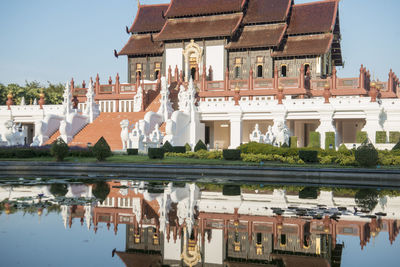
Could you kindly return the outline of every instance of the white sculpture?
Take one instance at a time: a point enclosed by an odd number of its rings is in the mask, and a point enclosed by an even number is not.
[[[26,105],[24,96],[22,96],[21,99],[20,106],[22,106]]]
[[[44,144],[48,139],[48,138],[45,133],[46,133],[47,129],[47,123],[41,120],[40,120],[35,123],[35,135],[32,142],[31,146],[40,146]]]
[[[264,142],[263,138],[264,139],[262,135],[260,130],[259,129],[259,125],[257,124],[256,123],[255,128],[252,133],[251,132],[249,139],[251,140],[249,141],[255,142],[262,143]]]
[[[161,88],[160,95],[161,93],[160,107],[157,113],[163,116],[163,121],[167,121],[170,117],[173,111],[173,109],[171,103],[169,99],[169,95],[170,93],[168,89],[168,85],[167,81],[165,77],[162,77],[161,80]]]
[[[156,124],[154,129],[150,136],[150,141],[156,144],[161,144],[162,140],[163,140],[163,136],[160,130],[159,131],[159,126],[160,125]]]
[[[275,140],[275,139],[274,135],[272,131],[272,127],[270,124],[268,127],[268,130],[266,134],[265,133],[264,142],[267,144],[273,144]]]
[[[122,144],[123,148],[121,149],[126,150],[128,147],[129,149],[129,132],[128,128],[129,126],[129,122],[126,118],[124,121],[123,119],[120,123],[121,128],[122,128],[120,136],[121,136]]]
[[[278,122],[274,133],[275,139],[273,143],[274,146],[281,146],[284,144],[289,145],[290,133],[289,129],[287,127],[284,123],[285,122],[279,121],[281,122]]]
[[[92,123],[99,115],[100,113],[99,106],[95,101],[95,96],[92,79],[90,79],[89,86],[86,95],[86,109],[85,107],[84,113],[87,117],[88,115],[88,123]]]
[[[34,97],[33,105],[38,105],[37,99],[35,98]]]
[[[71,94],[69,84],[67,81],[63,95],[63,103],[64,115],[69,115],[67,114],[71,113],[72,108],[71,105]]]
[[[256,123],[255,128],[254,130],[250,135],[250,141],[261,143],[270,144],[276,146],[281,146],[284,144],[289,145],[290,136],[290,132],[289,130],[283,121],[280,121],[275,123],[273,127],[270,125],[268,126],[268,130],[266,134],[265,135],[261,135],[261,131],[259,129],[259,125],[257,124]]]
[[[129,137],[131,145],[132,148],[136,148],[140,151],[144,151],[144,146],[143,144],[144,136],[142,132],[139,127],[139,123],[137,121],[135,125],[135,126],[131,133],[130,132]]]
[[[25,137],[24,132],[20,132],[19,129],[21,128],[21,124],[15,124],[13,120],[7,120],[4,124],[5,131],[4,129],[3,131],[3,135],[8,146],[23,145],[24,145]]]
[[[143,97],[143,91],[141,86],[139,86],[136,95],[134,96],[134,100],[133,111],[136,112],[140,112],[142,107]]]
[[[70,136],[69,135],[71,129],[71,125],[68,123],[66,119],[64,119],[60,121],[60,125],[59,129],[60,133],[60,137],[58,138],[62,138],[64,142],[68,144],[71,141],[72,137]]]

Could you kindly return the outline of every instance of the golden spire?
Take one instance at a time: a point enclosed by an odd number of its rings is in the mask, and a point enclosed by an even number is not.
[[[140,0],[137,0],[137,4],[139,10],[140,7]]]

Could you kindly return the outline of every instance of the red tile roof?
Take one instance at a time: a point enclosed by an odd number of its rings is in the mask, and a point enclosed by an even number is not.
[[[292,0],[250,0],[248,6],[247,13],[243,20],[244,24],[257,23],[279,22],[286,21],[291,5]]]
[[[156,266],[161,266],[161,264],[162,260],[161,255],[155,254],[137,253],[119,252],[117,251],[116,253],[120,258],[122,260],[126,267],[136,267],[141,266],[145,267]]]
[[[197,38],[201,38],[225,36],[231,36],[238,28],[244,14],[238,13],[236,14],[221,15],[211,16],[199,17],[176,19],[168,19],[166,24],[158,35],[154,36],[154,40],[160,41],[171,40],[177,40]]]
[[[273,24],[254,26],[245,26],[238,40],[230,42],[226,47],[227,49],[248,48],[275,47],[279,45],[284,35],[287,25],[283,23],[279,24]]]
[[[162,28],[165,23],[166,18],[163,18],[162,13],[166,11],[169,5],[167,4],[161,4],[159,5],[141,5],[138,10],[136,17],[129,31],[132,33],[140,33],[155,32],[159,32]]]
[[[331,47],[332,42],[333,38],[333,34],[320,34],[316,35],[294,36],[289,36],[283,50],[281,51],[274,51],[272,54],[273,57],[301,56],[310,55],[322,55],[327,53]]]
[[[324,33],[331,32],[333,29],[335,24],[338,8],[338,0],[330,0],[328,1],[323,1],[311,3],[295,5],[293,6],[291,18],[287,33],[289,35],[299,34],[314,33]]]
[[[153,41],[151,39],[151,35],[149,34],[142,34],[140,35],[132,35],[128,41],[118,54],[119,55],[137,55],[158,54],[162,54],[164,50],[163,45],[161,42]]]
[[[165,16],[169,18],[176,17],[213,14],[225,13],[229,13],[241,11],[246,0],[195,0],[172,0],[168,9]]]

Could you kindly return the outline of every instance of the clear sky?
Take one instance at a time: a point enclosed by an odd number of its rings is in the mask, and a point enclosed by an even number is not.
[[[68,81],[72,77],[79,83],[99,73],[102,84],[107,81],[109,76],[115,77],[116,73],[120,74],[122,83],[127,81],[127,60],[126,56],[116,59],[113,54],[113,49],[120,50],[129,38],[125,31],[125,26],[130,26],[137,11],[137,1],[133,0],[24,0],[0,0],[0,83],[6,84],[15,83],[23,84],[27,81],[38,81],[44,83],[48,81],[55,83]],[[340,5],[340,18],[342,38],[342,50],[345,67],[339,70],[338,75],[342,77],[354,77],[358,75],[360,65],[364,64],[379,80],[386,80],[390,67],[400,76],[400,26],[399,20],[400,0],[341,0]],[[167,3],[169,0],[141,0],[141,4]],[[309,0],[295,0],[295,3],[314,2]]]

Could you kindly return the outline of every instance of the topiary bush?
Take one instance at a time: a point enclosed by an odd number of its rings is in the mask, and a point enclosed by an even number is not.
[[[326,132],[325,135],[325,148],[326,150],[330,149],[330,145],[332,145],[332,149],[335,150],[335,132]]]
[[[51,155],[55,157],[56,159],[56,161],[63,161],[64,158],[68,155],[69,151],[68,145],[66,144],[62,138],[59,138],[53,142],[50,151],[51,151]]]
[[[297,148],[297,137],[295,136],[291,136],[289,141],[290,145],[289,144],[290,148]]]
[[[162,148],[148,148],[148,157],[151,159],[162,159],[164,158],[165,150]]]
[[[350,155],[352,154],[350,150],[347,148],[345,144],[341,144],[338,150],[339,153],[345,155]]]
[[[356,149],[355,154],[355,159],[358,164],[363,167],[369,167],[376,166],[378,162],[378,153],[374,146],[370,143],[364,142],[361,146]]]
[[[240,149],[224,149],[223,152],[223,158],[226,160],[240,160],[241,158],[241,153]]]
[[[162,147],[163,148],[165,152],[174,152],[173,150],[173,146],[168,142],[170,141],[166,141]]]
[[[318,132],[310,132],[309,137],[309,143],[308,147],[313,148],[319,148],[321,147],[320,142],[320,133]]]
[[[241,189],[239,185],[223,185],[222,194],[225,196],[237,196],[241,195]]]
[[[314,150],[299,150],[299,155],[300,159],[304,161],[305,162],[313,163],[318,162],[318,151]]]
[[[399,140],[396,145],[392,148],[392,151],[400,151],[400,140]]]
[[[377,144],[381,144],[386,143],[386,132],[384,131],[376,131],[375,141]]]
[[[395,143],[395,144],[400,141],[400,132],[389,132],[389,142],[391,143]]]
[[[93,154],[97,159],[99,161],[104,161],[106,158],[111,156],[112,154],[110,147],[104,137],[101,137],[93,147],[92,150]]]
[[[186,153],[186,147],[184,146],[173,146],[172,151],[172,152],[177,153]]]
[[[69,147],[69,156],[74,157],[94,157],[93,153],[91,149],[91,148],[73,147]]]
[[[299,198],[302,199],[317,199],[318,195],[318,188],[316,187],[306,187],[299,191]]]
[[[200,150],[207,150],[207,147],[202,140],[199,140],[194,148],[194,152],[196,152]]]
[[[367,137],[367,132],[363,131],[359,131],[361,132],[357,132],[356,135],[356,143],[365,143],[363,142],[367,141],[368,135]]]
[[[130,155],[138,155],[138,149],[127,149],[127,154]]]
[[[185,145],[186,152],[191,152],[192,151],[191,147],[187,142]]]
[[[266,155],[273,154],[279,155],[285,157],[293,157],[298,156],[298,149],[294,148],[284,148],[276,147],[272,145],[268,144],[263,144],[255,142],[248,142],[250,143],[240,145],[237,149],[240,149],[242,153],[247,154],[262,154]]]

